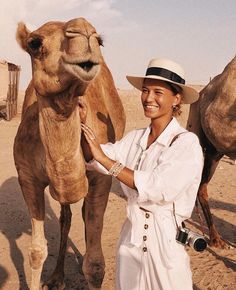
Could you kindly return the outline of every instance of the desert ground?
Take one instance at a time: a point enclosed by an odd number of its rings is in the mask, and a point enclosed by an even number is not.
[[[27,290],[30,282],[30,271],[28,259],[28,248],[30,244],[31,227],[28,212],[21,193],[14,164],[12,151],[14,138],[20,122],[23,92],[20,92],[18,103],[18,114],[10,121],[0,120],[0,228],[0,289],[9,290],[14,290],[18,289]],[[195,290],[236,290],[236,248],[218,249],[209,246],[203,253],[196,252],[190,248],[186,248],[190,256]],[[223,157],[209,186],[210,205],[215,223],[220,233],[224,239],[236,244],[236,167],[230,159]],[[121,190],[118,182],[114,179],[105,216],[102,242],[106,265],[106,272],[102,289],[107,290],[114,289],[115,256],[116,244],[125,215],[125,201],[119,197]],[[85,251],[84,230],[81,214],[82,201],[71,206],[73,214],[72,225],[70,232],[65,264],[65,281],[67,290],[88,290],[81,268],[82,257]],[[53,271],[56,261],[59,244],[59,225],[58,220],[60,209],[59,204],[51,198],[48,192],[46,192],[46,209],[45,232],[48,243],[49,254],[43,269],[42,280],[46,280]],[[126,132],[132,129],[142,127],[148,124],[143,114],[139,99],[139,93],[135,90],[118,90],[125,108],[127,119]],[[187,224],[193,230],[200,232],[200,223],[197,215],[195,212]],[[182,115],[178,119],[185,127],[189,107],[185,104]],[[208,236],[207,228],[204,221],[204,230]]]

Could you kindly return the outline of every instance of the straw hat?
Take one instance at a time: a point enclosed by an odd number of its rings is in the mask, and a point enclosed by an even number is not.
[[[168,59],[160,58],[152,59],[149,63],[145,76],[137,77],[139,76],[126,76],[127,80],[136,88],[142,91],[143,82],[145,78],[151,79],[155,79],[165,81],[179,86],[182,90],[181,94],[182,98],[182,103],[189,104],[193,103],[198,100],[199,96],[198,92],[194,89],[190,87],[185,85],[185,74],[183,68],[178,64]]]

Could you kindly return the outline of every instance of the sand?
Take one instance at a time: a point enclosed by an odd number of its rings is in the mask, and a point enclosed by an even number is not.
[[[28,212],[21,193],[14,164],[12,152],[14,138],[20,121],[20,113],[23,96],[22,91],[19,98],[18,115],[8,122],[0,118],[0,228],[0,289],[8,290],[27,289],[30,281],[30,271],[28,259],[28,248],[30,244],[31,227]],[[236,249],[219,249],[208,247],[203,253],[196,252],[190,248],[187,249],[190,256],[195,290],[219,290],[223,289],[232,290],[236,289]],[[232,243],[236,243],[236,167],[229,158],[223,157],[209,186],[210,205],[215,223],[221,235]],[[102,242],[106,265],[106,272],[102,289],[109,290],[114,289],[115,254],[116,244],[125,215],[125,201],[118,196],[121,191],[119,184],[114,179],[105,216]],[[81,260],[85,250],[83,222],[81,216],[81,208],[82,202],[72,205],[73,216],[65,265],[65,281],[67,290],[78,289],[88,289],[81,270]],[[52,199],[46,191],[46,209],[45,232],[48,243],[49,255],[44,265],[42,279],[46,280],[54,270],[59,244],[59,229],[58,218],[60,210],[59,204]],[[143,115],[138,92],[134,90],[129,91],[118,90],[126,110],[127,120],[126,131],[147,125],[147,121]],[[197,216],[193,213],[193,218],[188,222],[188,226],[199,232],[200,224]],[[188,112],[188,105],[183,108],[183,113],[179,119],[181,124],[185,125]],[[208,233],[207,228],[204,222],[204,230]]]

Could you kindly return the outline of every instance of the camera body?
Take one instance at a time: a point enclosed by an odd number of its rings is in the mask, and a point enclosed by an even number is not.
[[[199,252],[200,252],[206,249],[207,245],[207,243],[204,237],[203,236],[196,233],[187,228],[183,227],[178,227],[176,238],[176,241],[181,244],[185,245],[189,245],[191,247],[195,250]]]

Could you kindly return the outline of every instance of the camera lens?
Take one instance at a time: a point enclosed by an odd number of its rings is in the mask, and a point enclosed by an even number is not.
[[[194,248],[195,250],[200,252],[206,249],[207,245],[206,241],[204,239],[200,238],[196,240],[194,244]]]
[[[193,239],[195,238],[190,238],[189,243],[189,245],[195,249],[196,251],[200,252],[206,249],[207,245],[207,243],[205,239],[200,237],[196,237],[198,238]]]

